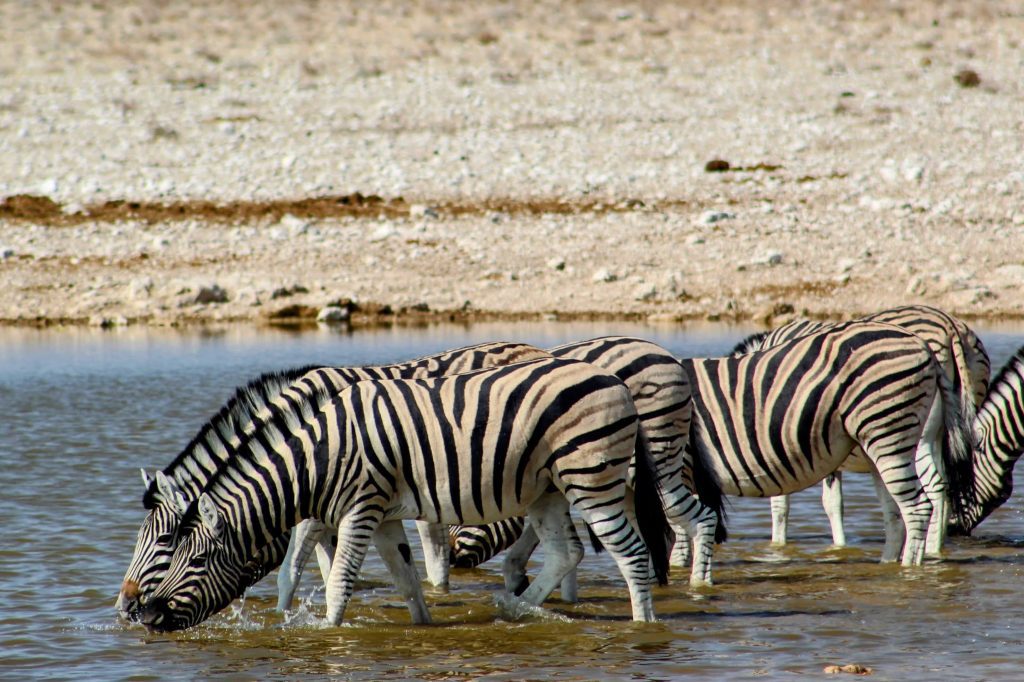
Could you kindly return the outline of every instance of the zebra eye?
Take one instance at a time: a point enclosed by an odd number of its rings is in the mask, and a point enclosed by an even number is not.
[[[165,533],[158,536],[155,541],[157,545],[165,546],[169,546],[173,539],[174,535],[171,533]]]
[[[207,554],[201,554],[194,557],[190,560],[188,564],[190,568],[205,568],[208,558]]]

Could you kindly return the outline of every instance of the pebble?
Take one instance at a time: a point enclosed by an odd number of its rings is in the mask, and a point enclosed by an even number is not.
[[[555,257],[547,261],[547,266],[552,269],[558,271],[564,271],[566,266],[566,262],[564,258],[559,257]]]
[[[699,224],[708,225],[736,218],[736,214],[730,212],[709,210],[702,213],[698,219]]]
[[[227,291],[217,284],[210,285],[201,287],[193,300],[195,304],[220,303],[224,303],[229,300]]]
[[[350,313],[349,309],[334,305],[330,305],[320,309],[316,317],[316,322],[334,323],[348,320]]]
[[[413,218],[433,218],[435,219],[439,217],[439,213],[436,208],[423,204],[414,204],[409,207],[409,216]]]
[[[607,269],[602,268],[594,272],[591,278],[593,282],[600,283],[614,282],[618,279],[617,275],[611,272]]]
[[[0,247],[0,259],[4,259],[12,258],[15,254],[14,249],[9,247],[3,246],[5,247]]]
[[[386,240],[397,235],[398,231],[391,225],[385,224],[377,228],[369,237],[369,241],[374,243]]]
[[[658,297],[658,288],[652,283],[644,283],[636,288],[633,293],[633,299],[637,301],[646,302],[650,302],[654,300]]]

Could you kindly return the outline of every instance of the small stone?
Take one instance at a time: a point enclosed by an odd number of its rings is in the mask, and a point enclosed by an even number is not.
[[[50,195],[54,194],[58,191],[59,185],[57,178],[48,178],[40,183],[38,188],[40,193],[44,195]]]
[[[94,315],[90,317],[88,322],[90,326],[104,328],[109,328],[127,326],[129,323],[127,318],[122,315],[118,315],[109,317],[101,315]]]
[[[392,226],[386,224],[379,227],[370,235],[369,240],[371,242],[380,242],[388,239],[398,234],[397,230]]]
[[[720,222],[726,220],[734,219],[737,216],[733,213],[722,211],[716,211],[710,210],[702,213],[697,221],[704,225],[708,225]]]
[[[280,227],[286,230],[293,236],[306,233],[309,229],[309,222],[289,213],[288,213],[283,216],[279,222]]]
[[[4,246],[0,248],[0,260],[5,260],[14,257],[15,253],[14,249],[9,247]]]
[[[604,283],[616,281],[619,278],[615,274],[606,269],[600,269],[595,271],[591,278],[593,282]]]
[[[289,170],[293,168],[297,160],[294,155],[287,155],[281,158],[280,163],[281,168],[285,170]]]
[[[704,168],[706,172],[724,172],[730,170],[730,165],[728,161],[721,159],[712,159],[706,163]]]
[[[565,259],[560,257],[556,257],[547,261],[547,266],[552,269],[558,271],[564,271],[566,266]]]
[[[778,251],[772,250],[767,252],[754,261],[755,264],[761,264],[771,266],[775,266],[781,264],[784,258],[782,253]]]
[[[216,284],[201,287],[193,300],[195,304],[220,303],[224,303],[228,301],[228,292]]]
[[[846,273],[851,272],[858,264],[858,260],[851,258],[841,258],[837,263],[837,268],[840,273]]]
[[[409,207],[409,217],[426,219],[427,218],[435,219],[439,217],[439,213],[436,208],[423,204],[414,204]]]
[[[981,78],[976,71],[969,69],[962,69],[955,74],[953,78],[957,84],[964,88],[970,88],[977,87],[981,82]]]
[[[350,312],[348,308],[334,305],[329,305],[321,309],[316,316],[317,322],[334,323],[345,321],[349,319]]]
[[[686,245],[697,245],[705,243],[705,238],[699,235],[695,234],[687,237],[685,241]]]

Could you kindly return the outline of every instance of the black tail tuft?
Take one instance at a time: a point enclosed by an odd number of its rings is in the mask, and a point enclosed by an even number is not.
[[[724,543],[728,537],[727,526],[726,499],[718,482],[705,463],[705,458],[700,447],[692,448],[688,446],[687,451],[688,458],[691,464],[695,491],[701,503],[715,512],[717,520],[714,540],[716,544]],[[698,440],[691,435],[691,445]],[[696,424],[690,428],[696,428]]]
[[[668,581],[670,545],[668,540],[671,536],[670,529],[663,507],[661,494],[655,473],[653,461],[642,433],[638,430],[634,457],[635,465],[634,496],[636,520],[642,537],[649,551],[655,575],[660,585],[666,585]]]

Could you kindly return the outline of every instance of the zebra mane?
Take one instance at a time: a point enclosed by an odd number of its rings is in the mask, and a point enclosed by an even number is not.
[[[991,398],[994,394],[993,389],[1005,382],[1013,375],[1024,376],[1024,346],[1021,346],[1006,362],[1001,368],[997,374],[989,383],[989,391],[983,404],[988,403]]]
[[[195,457],[195,451],[207,438],[211,432],[222,432],[226,430],[234,430],[240,425],[250,423],[268,403],[294,381],[319,365],[306,365],[297,368],[263,373],[236,390],[234,394],[201,429],[162,472],[172,478],[175,471],[185,466],[188,461]],[[155,478],[150,484],[143,498],[143,507],[148,510],[154,507],[159,494]]]
[[[761,349],[763,340],[769,335],[770,331],[762,331],[750,335],[738,342],[728,354],[730,356],[740,356]]]
[[[311,421],[322,406],[339,395],[326,386],[317,385],[312,387],[304,400],[290,400],[288,406],[269,404],[269,415],[261,419],[257,429],[244,437],[224,466],[212,475],[204,488],[208,490],[222,479],[230,478],[229,467],[237,467],[254,460],[268,449],[279,451],[303,426]],[[198,512],[198,496],[196,500],[191,501],[178,526],[177,534],[179,538],[202,523]],[[308,371],[318,366],[312,366],[300,372],[300,376]]]

